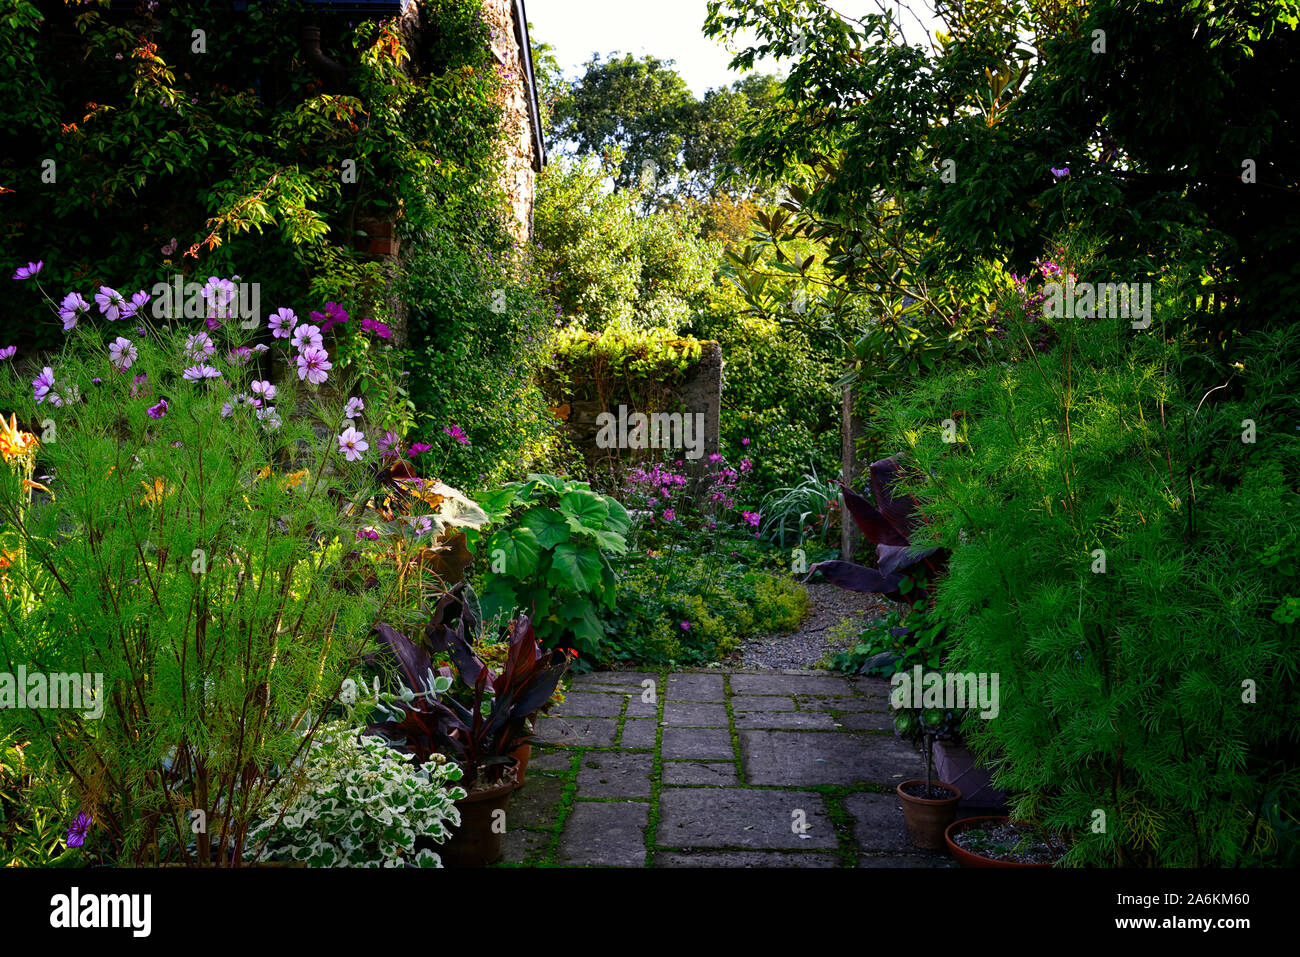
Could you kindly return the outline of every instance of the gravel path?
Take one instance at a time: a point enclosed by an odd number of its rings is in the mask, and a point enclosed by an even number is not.
[[[737,655],[733,655],[728,663],[749,669],[815,669],[826,654],[833,630],[844,620],[855,618],[861,621],[883,617],[892,606],[891,602],[878,596],[855,593],[821,581],[806,585],[810,599],[810,612],[796,632],[764,635],[744,641]]]

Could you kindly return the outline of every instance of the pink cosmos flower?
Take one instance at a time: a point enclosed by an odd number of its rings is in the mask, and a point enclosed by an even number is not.
[[[443,432],[462,444],[466,445],[470,444],[469,438],[458,425],[453,425],[448,427],[444,427]]]
[[[43,260],[36,262],[28,262],[26,266],[20,266],[16,271],[12,278],[15,280],[24,280],[36,277],[43,268]]]
[[[297,317],[291,309],[282,307],[268,319],[274,338],[290,338],[292,331],[297,323]]]
[[[362,329],[372,333],[376,338],[387,339],[391,337],[391,329],[384,323],[375,320],[367,319],[363,319],[361,323]]]
[[[137,349],[130,341],[124,337],[119,336],[108,348],[110,361],[119,372],[125,372],[138,357]]]
[[[72,292],[67,294],[61,303],[59,311],[60,317],[63,321],[63,328],[65,332],[72,330],[82,316],[89,312],[89,305],[80,293]]]
[[[136,316],[141,308],[150,300],[151,296],[148,292],[141,290],[133,294],[131,301],[124,306],[122,310],[122,317],[127,318]]]
[[[691,626],[690,621],[682,621],[679,626],[685,631],[690,630]]]
[[[376,450],[381,454],[400,454],[400,438],[395,432],[388,430],[383,433],[378,443]]]
[[[742,517],[745,522],[754,527],[758,526],[760,519],[760,514],[756,512],[744,511],[742,513]]]
[[[270,431],[275,431],[279,429],[282,423],[274,406],[267,406],[256,409],[256,416],[258,420],[262,421],[264,428]]]
[[[433,446],[427,443],[414,443],[408,451],[408,455],[413,458],[422,453],[430,450]]]
[[[353,419],[357,417],[364,408],[364,403],[362,399],[357,397],[351,397],[346,404],[344,412],[346,418]]]
[[[141,374],[134,377],[130,393],[130,398],[138,398],[143,392],[147,390],[147,374]]]
[[[663,518],[665,521],[670,523],[675,521],[675,510],[671,509],[664,509]]]
[[[157,404],[147,409],[147,413],[151,419],[161,419],[168,411],[168,404],[165,398],[160,400]]]
[[[748,438],[742,438],[741,441],[742,446],[746,446],[750,444],[751,440]]]
[[[379,540],[379,532],[371,528],[358,530],[356,534],[358,539]]]
[[[200,362],[207,357],[213,355],[216,350],[211,338],[205,333],[201,332],[187,337],[185,347],[187,357],[193,361]]]
[[[297,327],[292,334],[291,343],[295,349],[303,351],[307,348],[321,349],[323,345],[321,331],[316,325],[303,325]]]
[[[321,324],[321,333],[327,333],[336,325],[346,323],[349,317],[347,312],[337,303],[331,301],[326,303],[323,312],[310,312],[310,318]]]
[[[743,458],[740,464],[740,472],[748,472],[752,470],[753,464],[749,458]]]
[[[196,364],[185,369],[183,373],[183,378],[189,381],[200,381],[204,379],[218,378],[222,375],[215,367],[205,364]]]
[[[0,360],[7,360],[13,357],[16,353],[17,349],[17,345],[13,345],[1,348],[0,349]]]
[[[339,446],[339,451],[345,455],[347,461],[358,461],[363,457],[363,453],[369,449],[369,445],[365,440],[364,434],[349,426],[337,438]]]
[[[308,347],[297,357],[298,373],[300,380],[305,380],[314,385],[318,385],[328,380],[327,371],[332,368],[332,364],[328,361],[328,354],[324,349],[317,347]]]
[[[277,388],[267,380],[259,380],[253,382],[251,386],[252,392],[261,399],[268,401],[274,400],[277,392]]]
[[[126,300],[118,291],[106,286],[101,286],[94,298],[101,311],[109,321],[115,321],[124,314],[123,310],[126,305]]]
[[[33,381],[34,391],[34,397],[37,404],[43,403],[49,395],[53,387],[54,381],[54,375],[51,367],[44,367],[41,374]]]

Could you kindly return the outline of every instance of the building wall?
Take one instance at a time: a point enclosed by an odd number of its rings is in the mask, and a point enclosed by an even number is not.
[[[514,20],[514,3],[510,0],[483,0],[484,15],[492,30],[494,51],[500,71],[506,80],[503,108],[503,135],[504,165],[502,175],[502,185],[508,197],[515,224],[514,234],[522,243],[531,239],[533,210],[536,182],[535,164],[536,160],[528,102],[529,95]]]

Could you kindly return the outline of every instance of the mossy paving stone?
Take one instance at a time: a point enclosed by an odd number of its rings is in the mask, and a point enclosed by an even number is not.
[[[572,808],[559,845],[558,862],[570,865],[640,867],[644,866],[646,854],[644,831],[649,819],[649,804],[645,802],[605,802],[577,801]]]
[[[554,716],[617,717],[622,714],[626,696],[622,694],[604,693],[569,692],[562,703],[554,707],[550,713]]]
[[[640,748],[651,749],[655,748],[658,723],[654,718],[627,718],[624,722],[621,741],[621,748]]]
[[[793,729],[836,730],[836,721],[830,714],[818,712],[737,712],[735,718],[735,728],[740,729]]]
[[[796,710],[795,698],[788,696],[765,696],[737,695],[731,698],[730,703],[734,711],[738,712],[747,711],[792,711]]]
[[[660,815],[655,840],[657,845],[668,848],[687,848],[702,847],[788,850],[799,849],[838,849],[838,841],[821,795],[811,792],[733,788],[665,788],[660,793]],[[795,823],[806,824],[807,830],[801,834],[795,832]]]
[[[618,723],[615,718],[557,717],[549,717],[538,720],[534,735],[541,742],[550,745],[568,747],[612,747],[617,737]]]
[[[639,692],[645,680],[658,681],[660,675],[644,672],[630,672],[610,671],[608,672],[592,672],[585,675],[574,676],[571,680],[571,686],[576,690],[592,690],[584,686],[619,685],[636,688]]]
[[[704,761],[693,760],[689,761],[663,761],[661,765],[662,782],[665,786],[688,785],[732,786],[740,783],[734,762]]]
[[[734,695],[831,695],[854,696],[854,685],[847,679],[835,676],[784,674],[759,674],[737,673],[731,675],[730,684]]]
[[[669,701],[665,703],[663,724],[671,726],[710,728],[729,728],[727,710],[724,704],[717,704],[694,702]]]
[[[744,730],[739,732],[743,770],[747,784],[791,787],[872,783],[892,787],[903,780],[924,774],[924,761],[909,744],[889,735],[869,735],[840,732]]]
[[[720,703],[724,701],[726,696],[725,691],[724,678],[723,674],[705,674],[684,673],[669,676],[666,686],[665,696],[668,701],[691,701]]]
[[[782,869],[803,868],[835,868],[841,866],[840,859],[836,855],[819,852],[801,853],[781,851],[708,851],[702,852],[680,851],[659,851],[654,854],[653,866],[669,868],[778,868]]]
[[[665,727],[663,731],[661,753],[662,759],[703,759],[728,760],[734,757],[730,731],[724,728],[708,729]]]
[[[565,778],[549,775],[532,773],[531,760],[525,786],[512,792],[506,815],[506,825],[508,829],[516,827],[547,827],[555,825],[558,815],[558,809],[566,782]]]
[[[855,843],[860,850],[870,852],[923,853],[910,842],[899,798],[894,793],[886,794],[860,792],[847,795],[841,800],[842,807],[853,817],[853,830]]]
[[[647,798],[651,796],[651,775],[653,771],[653,754],[646,752],[593,752],[584,753],[579,765],[577,794],[579,798]]]
[[[841,712],[865,712],[892,713],[888,697],[865,695],[841,696],[801,696],[797,698],[799,711],[816,712],[836,711]]]
[[[629,696],[626,713],[628,717],[651,718],[657,718],[659,713],[658,692],[656,692],[655,700],[647,702],[641,694]]]
[[[873,712],[852,712],[841,714],[837,720],[844,729],[854,731],[885,731],[892,732],[894,728],[894,719],[892,715]]]
[[[555,835],[552,831],[531,830],[520,827],[511,828],[508,824],[507,829],[502,838],[502,863],[521,863],[544,856]]]
[[[568,772],[572,766],[573,755],[570,751],[560,750],[544,749],[539,746],[534,745],[531,751],[524,788],[532,781],[531,772]]]

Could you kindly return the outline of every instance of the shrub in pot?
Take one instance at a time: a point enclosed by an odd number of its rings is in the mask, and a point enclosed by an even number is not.
[[[908,780],[897,785],[896,792],[901,802],[910,838],[915,845],[924,849],[939,850],[944,848],[944,831],[955,817],[962,793],[955,785],[935,780],[933,772],[933,752],[935,739],[944,732],[951,722],[951,714],[938,709],[907,709],[898,714],[895,719],[896,730],[904,737],[922,742],[926,763],[926,778]]]

